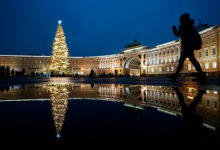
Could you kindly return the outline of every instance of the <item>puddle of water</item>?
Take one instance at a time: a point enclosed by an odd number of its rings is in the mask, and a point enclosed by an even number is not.
[[[175,88],[164,86],[142,85],[87,84],[56,84],[44,84],[18,85],[0,89],[0,118],[1,122],[0,126],[2,130],[1,134],[3,143],[16,143],[22,147],[28,144],[34,144],[37,140],[38,145],[46,145],[51,148],[64,147],[70,145],[74,147],[79,146],[83,147],[89,144],[93,147],[103,147],[100,145],[118,146],[122,147],[131,145],[158,148],[178,149],[180,147],[196,146],[198,148],[215,147],[219,138],[220,116],[220,100],[219,95],[220,91],[210,90],[203,90],[192,87],[175,87]]]

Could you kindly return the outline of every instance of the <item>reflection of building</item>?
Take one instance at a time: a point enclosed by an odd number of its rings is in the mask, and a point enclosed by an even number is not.
[[[179,57],[180,57],[180,41],[172,41],[157,46],[153,48],[149,48],[145,46],[141,46],[140,44],[134,44],[123,50],[120,54],[100,56],[88,57],[70,57],[70,62],[71,70],[74,74],[83,75],[88,75],[91,69],[95,70],[96,75],[105,74],[111,73],[119,75],[131,75],[138,76],[142,74],[145,75],[151,75],[166,74],[173,73],[176,69]],[[201,31],[200,32],[203,41],[203,45],[201,50],[195,51],[195,55],[201,65],[203,70],[207,72],[210,75],[219,75],[220,69],[220,26],[216,25],[218,26],[213,26]],[[44,73],[48,72],[49,67],[50,63],[50,56],[44,56],[4,55],[0,55],[0,66],[8,66],[16,71],[20,71],[25,67],[27,74],[34,72]],[[185,61],[184,68],[182,72],[183,73],[195,72],[195,69],[189,61]]]
[[[88,84],[68,84],[47,85],[45,84],[41,85],[37,84],[35,85],[17,86],[4,89],[1,89],[0,96],[0,101],[16,101],[17,99],[22,100],[34,101],[51,100],[52,112],[57,133],[60,134],[68,104],[68,96],[70,100],[75,98],[80,99],[90,99],[110,101],[118,102],[122,102],[125,107],[131,107],[135,109],[153,108],[161,112],[176,116],[181,114],[181,109],[178,98],[175,91],[170,87],[162,86],[140,85],[125,85],[103,84],[96,84],[92,87]],[[220,92],[212,90],[206,90],[206,94],[204,94],[200,103],[197,107],[196,113],[202,115],[204,120],[204,125],[212,129],[220,129]],[[184,99],[186,104],[190,104],[199,91],[195,88],[191,87],[180,88],[181,93],[183,93]]]
[[[60,133],[64,123],[65,117],[66,112],[68,107],[68,99],[69,93],[68,86],[70,85],[64,84],[57,84],[53,85],[49,85],[50,97],[52,114],[54,122],[55,128],[56,128],[57,138],[59,138],[61,137]]]

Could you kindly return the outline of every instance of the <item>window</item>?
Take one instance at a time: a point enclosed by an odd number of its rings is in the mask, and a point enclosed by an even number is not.
[[[172,53],[175,51],[172,49],[171,52]]]
[[[159,55],[161,55],[161,52],[159,52]]]
[[[179,52],[179,49],[177,47],[176,52]]]
[[[217,109],[218,107],[216,100],[214,103],[214,108]]]
[[[155,53],[155,56],[157,56],[157,53]]]
[[[198,55],[200,58],[202,55],[202,54],[201,50],[199,50]]]
[[[206,49],[205,52],[205,56],[206,56],[210,55],[208,53],[208,49]]]
[[[161,64],[161,59],[159,59],[159,64]]]
[[[161,72],[161,67],[159,67],[159,72]]]
[[[168,49],[167,54],[169,54],[170,53]]]
[[[209,69],[209,63],[205,63],[205,69]]]
[[[169,67],[167,67],[167,72],[169,72]]]
[[[192,67],[191,69],[191,64],[188,64],[188,71],[191,71]]]
[[[165,72],[165,68],[163,66],[163,72]]]
[[[166,63],[167,62],[168,63],[170,58],[169,57],[168,55]]]
[[[208,100],[206,102],[208,108],[210,105],[210,101]]]
[[[176,59],[177,62],[179,60],[179,56],[177,54]]]
[[[216,42],[216,38],[214,37],[212,37],[212,42]]]
[[[148,68],[148,72],[150,72],[150,68]]]
[[[216,55],[216,48],[214,46],[212,49],[212,55]]]
[[[172,65],[171,69],[172,73],[174,71],[174,67]]]
[[[205,40],[205,44],[208,44],[208,40]]]
[[[216,68],[217,66],[216,62],[213,62],[212,64],[212,68]]]
[[[163,51],[163,54],[165,54],[165,51]]]
[[[155,69],[154,69],[156,73],[157,71],[156,67]]]
[[[151,72],[154,72],[154,69],[152,67]]]

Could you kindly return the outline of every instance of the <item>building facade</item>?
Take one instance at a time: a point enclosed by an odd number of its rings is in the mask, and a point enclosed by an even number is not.
[[[108,55],[103,56],[85,57],[70,57],[70,64],[73,75],[88,76],[90,72],[93,69],[96,75],[108,74],[115,75],[143,76],[152,75],[157,76],[170,74],[175,72],[177,67],[180,56],[180,40],[163,43],[152,48],[148,48],[147,46],[135,45],[125,49],[118,54]],[[220,76],[220,26],[216,25],[199,32],[201,36],[203,44],[201,50],[197,50],[194,52],[196,58],[199,62],[203,70],[203,71],[207,72],[207,76]],[[24,67],[27,75],[30,75],[32,71],[32,73],[39,73],[44,74],[49,73],[50,60],[50,56],[40,56],[18,55],[0,55],[0,66],[9,66],[10,70],[14,69],[15,72],[21,71]],[[189,60],[185,60],[183,70],[180,72],[185,75],[192,73],[196,71],[192,64],[191,64]]]

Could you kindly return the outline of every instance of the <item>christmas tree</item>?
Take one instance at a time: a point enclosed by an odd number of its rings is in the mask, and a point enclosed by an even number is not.
[[[70,72],[69,55],[68,48],[67,46],[65,37],[63,29],[61,25],[61,21],[59,19],[58,23],[58,27],[57,29],[55,38],[53,44],[53,49],[51,58],[50,71],[54,73],[55,75],[64,74],[69,74]]]

